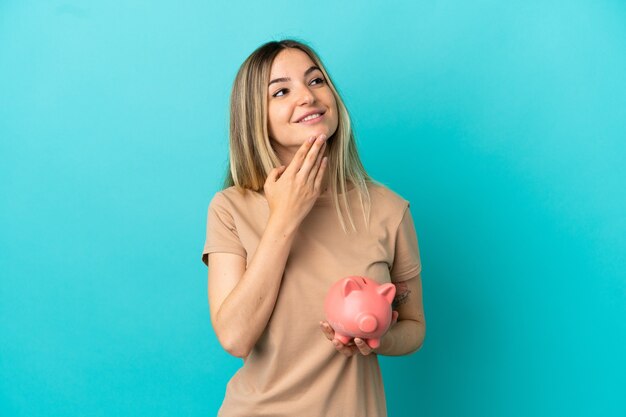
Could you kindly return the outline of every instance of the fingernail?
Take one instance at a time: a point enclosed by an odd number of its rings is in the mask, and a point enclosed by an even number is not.
[[[321,134],[323,135],[320,135],[320,139],[322,140],[326,140],[327,138],[325,134]]]

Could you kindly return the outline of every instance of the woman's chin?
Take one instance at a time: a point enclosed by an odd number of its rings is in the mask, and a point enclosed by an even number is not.
[[[337,129],[333,130],[325,126],[324,127],[324,128],[317,129],[313,134],[314,134],[317,136],[323,134],[328,138],[329,138],[335,134]]]
[[[306,140],[313,136],[316,138],[323,134],[327,136],[328,138],[328,130],[326,129],[322,129],[324,130],[318,129],[320,130],[313,130],[309,132],[307,132],[304,140]]]

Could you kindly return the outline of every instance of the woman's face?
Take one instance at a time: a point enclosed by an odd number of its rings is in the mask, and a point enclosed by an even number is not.
[[[268,130],[274,146],[283,161],[289,161],[305,140],[312,136],[324,133],[329,138],[335,133],[338,123],[338,116],[335,98],[322,73],[315,65],[308,55],[299,49],[290,48],[281,51],[276,57],[271,67],[268,91]],[[322,114],[312,120],[301,120],[306,116],[312,113]]]

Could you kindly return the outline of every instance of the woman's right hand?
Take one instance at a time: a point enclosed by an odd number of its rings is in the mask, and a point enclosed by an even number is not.
[[[326,138],[324,134],[313,138],[314,142],[307,140],[303,143],[287,167],[282,166],[273,169],[269,174],[264,185],[264,193],[269,205],[270,217],[276,216],[282,220],[290,222],[294,227],[298,227],[312,208],[321,192],[321,185],[327,163],[322,157],[326,146]]]

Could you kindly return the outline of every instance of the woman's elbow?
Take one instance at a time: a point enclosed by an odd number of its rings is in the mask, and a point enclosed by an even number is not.
[[[228,345],[224,346],[223,344],[224,349],[230,354],[236,357],[241,358],[245,358],[249,355],[250,349],[247,348],[236,344],[230,344],[232,345]]]
[[[426,332],[426,325],[425,321],[421,321],[419,322],[418,323],[418,333],[416,347],[415,351],[417,351],[421,349],[424,343]]]
[[[243,343],[240,339],[229,338],[222,335],[221,338],[219,334],[217,334],[218,340],[225,351],[226,350],[229,354],[239,358],[244,358],[248,356],[251,349]]]

